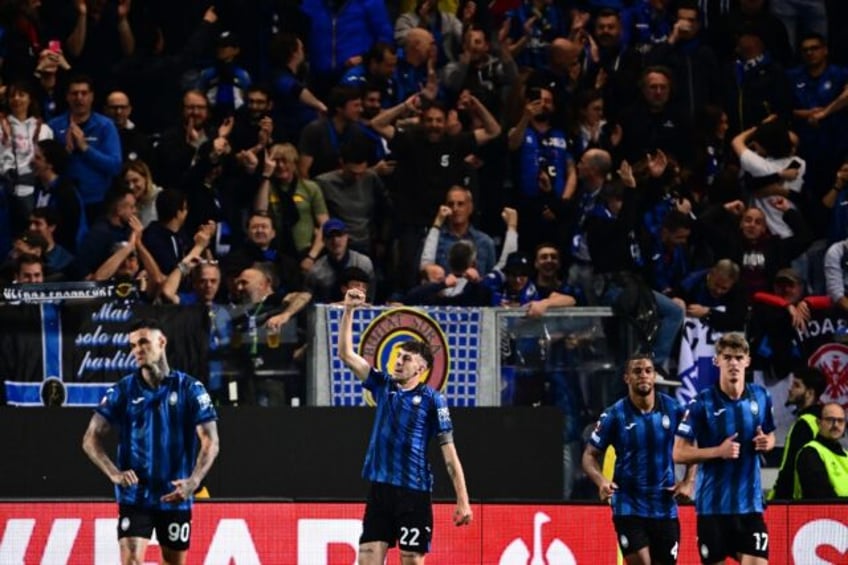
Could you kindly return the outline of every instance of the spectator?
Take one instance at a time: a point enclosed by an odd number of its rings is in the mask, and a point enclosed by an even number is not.
[[[421,125],[407,130],[399,131],[391,124],[407,112],[417,112],[420,108],[420,98],[416,95],[396,106],[382,112],[372,120],[371,126],[389,141],[393,158],[397,160],[396,181],[394,186],[403,187],[403,193],[394,199],[395,239],[398,245],[398,255],[404,259],[419,256],[418,250],[431,213],[437,209],[448,188],[461,184],[461,176],[464,171],[464,159],[481,145],[497,137],[501,130],[497,121],[475,97],[469,97],[470,113],[481,120],[483,127],[454,135],[447,133],[447,110],[441,104],[433,103],[423,110]],[[399,265],[398,273],[401,287],[407,288],[415,278],[415,263]]]
[[[398,63],[394,73],[393,80],[396,89],[395,100],[402,101],[423,90],[430,99],[435,99],[438,92],[436,61],[437,54],[434,37],[429,31],[419,28],[413,28],[408,31],[405,40],[403,50],[399,51]]]
[[[562,277],[562,266],[560,249],[549,243],[542,243],[536,247],[534,258],[534,268],[537,276],[532,281],[537,290],[537,297],[528,303],[527,315],[533,317],[540,316],[547,312],[548,308],[567,307],[579,305],[585,305],[585,299],[582,291],[566,283]]]
[[[254,209],[261,212],[267,212],[274,221],[274,227],[280,240],[280,248],[283,252],[292,253],[299,259],[303,272],[310,271],[324,247],[321,227],[329,218],[325,200],[318,184],[300,175],[303,158],[291,144],[277,144],[272,147],[265,158],[261,182],[255,198]]]
[[[43,258],[35,255],[24,254],[17,257],[16,261],[15,276],[13,283],[18,284],[35,284],[44,282],[44,267]]]
[[[348,228],[350,248],[365,254],[372,254],[375,250],[376,243],[381,240],[382,226],[385,220],[386,206],[386,196],[383,184],[378,174],[368,168],[368,147],[361,144],[348,143],[342,146],[340,153],[341,168],[318,176],[315,180],[321,188],[329,215],[343,221]]]
[[[121,177],[132,191],[136,199],[137,208],[136,213],[145,228],[158,218],[156,203],[157,198],[163,189],[154,183],[151,172],[145,161],[137,159],[126,162],[123,167]]]
[[[620,120],[623,111],[629,108],[638,97],[637,83],[643,66],[641,54],[627,44],[623,33],[621,16],[618,11],[604,7],[596,15],[594,22],[594,39],[597,45],[598,59],[596,63],[590,58],[588,62],[589,68],[590,83],[602,91],[607,113],[611,121],[616,122]]]
[[[633,164],[644,158],[646,154],[652,154],[660,150],[681,163],[689,163],[692,158],[689,140],[689,125],[684,114],[680,113],[671,99],[673,86],[672,72],[668,68],[659,66],[650,66],[643,71],[639,81],[640,95],[637,101],[622,118],[623,137],[620,148],[622,156]]]
[[[704,42],[701,32],[701,12],[695,0],[688,0],[677,5],[675,22],[665,42],[654,46],[648,58],[651,64],[662,65],[670,69],[672,73],[672,81],[676,85],[675,102],[691,122],[706,104],[718,104],[721,100],[720,64],[712,48]]]
[[[508,50],[504,50],[500,56],[492,53],[486,30],[478,25],[473,25],[463,31],[462,53],[456,61],[450,63],[444,68],[443,86],[454,96],[465,90],[479,99],[494,115],[500,115],[502,102],[508,89],[515,83],[518,73],[515,63],[509,56]],[[426,3],[434,0],[421,0]]]
[[[116,284],[131,284],[133,287],[132,298],[153,301],[158,295],[165,278],[155,261],[144,246],[141,240],[142,231],[137,221],[133,226],[129,240],[116,242],[110,249],[111,254],[87,279],[95,281],[110,281]]]
[[[683,322],[683,309],[669,297],[649,288],[640,276],[644,263],[635,233],[637,227],[635,195],[635,179],[625,172],[622,180],[604,186],[595,207],[588,213],[585,222],[585,230],[589,252],[593,261],[593,281],[590,288],[597,293],[601,304],[621,309],[620,302],[625,292],[650,293],[656,303],[657,328],[638,327],[644,347],[650,346],[653,353],[655,366],[661,372],[666,372],[673,345]],[[633,317],[635,312],[621,312],[626,316]]]
[[[118,131],[122,153],[123,162],[140,160],[146,163],[152,162],[152,144],[147,135],[140,131],[130,119],[133,109],[128,95],[124,91],[114,90],[107,96],[103,111],[104,115],[112,119]]]
[[[782,65],[788,65],[793,58],[793,50],[785,25],[769,11],[766,0],[741,0],[735,5],[731,4],[730,8],[716,23],[710,30],[711,41],[715,47],[719,58],[723,61],[731,60],[735,56],[736,41],[745,30],[755,29],[762,38],[766,50],[772,58]]]
[[[565,21],[558,5],[549,0],[524,0],[507,13],[508,27],[508,36],[504,45],[509,49],[519,66],[534,69],[542,69],[547,61],[547,50],[554,38],[567,36],[568,32]]]
[[[18,81],[8,86],[6,94],[9,110],[9,114],[0,118],[0,174],[5,189],[11,196],[10,216],[12,233],[18,233],[23,229],[29,214],[35,206],[35,192],[36,176],[33,170],[33,161],[36,143],[45,139],[53,139],[52,129],[43,123],[33,89],[29,83]]]
[[[73,280],[77,277],[74,254],[56,242],[55,237],[61,217],[56,209],[48,207],[40,207],[33,210],[29,217],[29,230],[38,234],[45,239],[46,245],[43,257],[44,261],[44,266],[50,281]]]
[[[370,289],[371,277],[363,269],[356,267],[348,267],[342,271],[339,281],[340,290],[343,297],[349,289],[356,289],[363,293],[363,297],[369,295]]]
[[[760,125],[747,129],[733,138],[731,146],[739,158],[742,172],[747,174],[748,185],[756,206],[764,212],[768,228],[771,233],[784,239],[793,235],[792,229],[782,220],[784,211],[770,204],[772,197],[779,196],[787,199],[785,203],[790,209],[795,207],[789,197],[798,197],[802,190],[806,164],[800,157],[795,156],[791,134],[784,125],[774,118]]]
[[[800,41],[799,51],[804,64],[788,70],[787,75],[792,92],[793,130],[798,136],[798,153],[807,164],[805,184],[809,212],[815,212],[811,219],[819,234],[823,235],[827,217],[820,205],[820,199],[825,194],[832,172],[838,168],[848,148],[844,133],[848,127],[848,114],[841,110],[848,101],[848,69],[830,63],[828,47],[823,36],[815,34],[806,34]]]
[[[234,153],[246,150],[258,155],[272,145],[275,132],[275,120],[271,117],[275,107],[270,92],[265,86],[255,84],[246,89],[245,104],[235,112],[233,129],[229,139]]]
[[[106,194],[104,205],[106,213],[101,219],[94,223],[81,242],[77,253],[81,272],[84,276],[92,274],[113,253],[112,249],[115,243],[126,242],[137,226],[139,233],[143,230],[140,220],[135,216],[136,206],[136,200],[131,190],[127,187],[120,185]]]
[[[68,161],[68,155],[63,145],[55,140],[43,140],[36,146],[33,161],[33,168],[37,181],[35,192],[35,207],[49,207],[56,210],[60,216],[59,226],[55,235],[57,242],[73,253],[77,248],[88,229],[82,200],[72,180],[66,176]]]
[[[256,210],[248,218],[246,240],[233,248],[224,259],[224,272],[236,274],[256,263],[265,263],[267,269],[274,275],[272,279],[280,288],[289,289],[300,289],[303,284],[303,277],[294,258],[282,249],[282,244],[274,227],[272,218],[266,213]]]
[[[846,422],[846,411],[840,404],[832,402],[824,405],[818,422],[819,432],[814,439],[801,448],[797,458],[794,499],[801,500],[829,499],[834,500],[848,497],[848,489],[845,484],[845,474],[848,467],[848,453],[839,442],[845,436]]]
[[[848,311],[848,297],[846,291],[848,288],[848,260],[848,239],[831,244],[827,251],[824,260],[824,269],[827,294],[833,302],[838,311]]]
[[[597,148],[610,152],[615,150],[621,140],[622,132],[620,126],[609,123],[605,118],[605,109],[606,105],[601,91],[594,89],[580,91],[575,100],[576,118],[571,126],[568,142],[569,152],[575,161],[579,161],[582,156],[588,149]]]
[[[134,53],[136,46],[136,39],[130,24],[129,17],[132,0],[121,0],[111,3],[100,0],[74,0],[76,18],[70,31],[66,36],[64,43],[73,65],[80,72],[96,75],[98,81],[106,78],[106,74],[122,57],[129,57]]]
[[[142,241],[163,273],[170,273],[177,265],[188,250],[188,243],[182,230],[188,215],[188,205],[185,193],[171,189],[161,191],[156,198],[156,209],[158,218],[143,230]]]
[[[240,51],[240,45],[239,40],[235,33],[229,30],[225,30],[220,33],[216,39],[215,46],[215,60],[212,66],[202,70],[198,79],[197,89],[205,94],[214,114],[222,118],[230,116],[245,103],[246,91],[251,85],[252,81],[248,72],[236,64]]]
[[[453,186],[447,192],[445,204],[440,206],[423,246],[419,268],[424,269],[427,264],[434,262],[449,272],[449,251],[456,242],[464,240],[472,242],[475,252],[475,267],[482,276],[495,268],[495,246],[491,236],[473,227],[470,220],[474,210],[471,191],[461,186]]]
[[[747,303],[744,291],[739,283],[740,269],[738,265],[729,259],[721,259],[710,269],[694,272],[683,281],[677,296],[686,303],[686,316],[699,319],[713,330],[724,333],[744,330],[747,313]]]
[[[726,63],[722,78],[725,96],[723,106],[728,113],[730,129],[734,134],[748,129],[760,123],[771,114],[775,114],[784,119],[788,119],[791,108],[788,83],[783,69],[766,50],[761,31],[753,27],[741,30],[736,41],[735,60]]]
[[[490,305],[492,300],[491,290],[483,282],[476,264],[476,253],[473,243],[466,240],[459,240],[452,244],[448,251],[448,265],[447,274],[444,280],[438,283],[421,284],[408,292],[404,301],[406,304],[421,305],[477,307]]]
[[[332,5],[320,0],[305,0],[302,4],[302,11],[310,19],[308,54],[310,73],[318,86],[316,93],[320,98],[337,81],[345,70],[362,62],[362,57],[375,42],[380,41],[388,43],[392,41],[393,35],[386,5],[380,0],[353,0],[337,5]]]
[[[692,222],[690,217],[676,210],[672,210],[667,213],[663,219],[659,237],[651,238],[652,254],[649,268],[652,288],[662,294],[669,296],[678,288],[691,269],[691,260],[689,250],[689,238],[692,232]]]
[[[549,89],[532,87],[526,95],[527,101],[521,120],[508,133],[509,149],[516,152],[518,165],[517,194],[518,211],[525,220],[523,244],[532,248],[545,240],[560,241],[564,225],[565,202],[571,199],[576,191],[577,179],[574,161],[567,148],[566,132],[552,123],[556,111],[553,94]]]
[[[9,252],[5,260],[0,266],[0,282],[8,284],[15,280],[17,269],[17,262],[18,258],[25,255],[38,257],[42,262],[47,250],[47,241],[41,234],[33,230],[27,230],[14,239],[12,248]]]
[[[298,341],[295,315],[309,303],[311,295],[296,288],[288,288],[277,293],[272,269],[265,264],[259,263],[241,271],[236,281],[241,307],[233,313],[234,330],[239,334],[240,346],[237,353],[242,359],[242,367],[249,372],[243,375],[239,392],[239,402],[244,404],[271,407],[287,405],[291,399],[304,392],[303,378],[294,362],[294,352]]]
[[[373,85],[380,93],[381,105],[385,108],[391,107],[400,101],[397,97],[398,93],[394,78],[398,60],[397,50],[392,43],[376,42],[368,51],[363,58],[363,62],[348,69],[341,78],[340,85],[363,89],[367,85]]]
[[[765,375],[780,379],[785,378],[792,372],[797,374],[801,366],[806,366],[806,359],[801,359],[801,354],[796,343],[798,333],[807,331],[807,324],[817,316],[816,311],[830,311],[834,303],[826,296],[807,295],[805,290],[806,282],[794,269],[785,268],[778,271],[774,278],[773,284],[769,291],[759,291],[754,294],[748,325],[746,331],[752,343],[757,345],[754,368],[763,371]],[[791,473],[789,473],[789,495],[791,495]]]
[[[716,257],[729,258],[741,267],[740,279],[748,297],[759,291],[767,291],[777,272],[786,267],[804,251],[812,240],[812,235],[799,211],[789,207],[784,198],[774,197],[768,205],[782,211],[784,222],[792,228],[793,235],[785,239],[773,236],[768,231],[764,211],[756,207],[745,208],[744,204],[738,200],[706,210],[698,224],[702,234]]]
[[[395,22],[394,31],[394,39],[399,45],[403,45],[406,41],[410,30],[419,28],[429,31],[433,37],[441,39],[434,43],[437,50],[436,67],[441,68],[450,63],[458,60],[462,48],[463,34],[466,29],[454,14],[440,10],[437,0],[415,0],[415,10],[401,14]]]
[[[85,216],[89,225],[93,224],[104,210],[105,195],[113,180],[119,174],[121,165],[121,152],[120,139],[114,123],[107,117],[92,111],[94,98],[93,83],[89,77],[78,75],[69,80],[67,91],[67,102],[70,110],[48,122],[56,139],[64,141],[70,155],[67,175],[75,181],[85,206]]]
[[[298,168],[299,176],[305,180],[339,168],[339,153],[342,145],[349,143],[369,143],[368,139],[362,139],[360,120],[362,112],[362,101],[358,90],[350,87],[336,87],[329,94],[329,117],[320,118],[308,124],[301,135],[299,147],[300,158]]]
[[[525,252],[515,251],[508,255],[503,270],[495,269],[487,274],[484,281],[492,292],[492,306],[509,307],[516,307],[523,306],[538,298],[538,294],[532,279],[533,270],[531,258]]]
[[[182,119],[180,124],[165,131],[154,149],[154,157],[153,166],[154,178],[159,185],[170,188],[183,188],[186,174],[199,157],[199,148],[212,139],[213,131],[209,118],[209,104],[204,94],[196,90],[189,90],[182,95]]]
[[[326,247],[326,254],[316,261],[314,266],[307,276],[306,284],[316,303],[328,303],[337,302],[342,299],[339,281],[342,274],[346,268],[353,267],[360,268],[370,276],[368,301],[373,303],[375,292],[374,268],[371,259],[366,255],[348,248],[349,237],[346,225],[340,219],[332,218],[323,223],[322,231]]]

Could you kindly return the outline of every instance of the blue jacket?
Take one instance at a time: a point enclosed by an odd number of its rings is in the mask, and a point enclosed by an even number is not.
[[[97,113],[92,113],[89,119],[81,126],[89,146],[87,152],[75,151],[70,155],[67,175],[77,183],[78,192],[86,205],[102,202],[115,176],[119,175],[122,164],[122,153],[119,134],[113,122],[107,117]],[[47,123],[53,131],[55,139],[64,140],[69,127],[69,113],[66,112]]]
[[[311,28],[309,38],[308,53],[311,73],[320,74],[342,73],[346,60],[352,57],[362,55],[377,41],[393,43],[393,31],[384,2],[377,0],[346,0],[338,12],[334,12],[326,0],[303,0],[302,11],[311,21]]]

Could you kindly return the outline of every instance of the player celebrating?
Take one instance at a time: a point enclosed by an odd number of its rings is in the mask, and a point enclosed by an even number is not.
[[[677,497],[689,499],[693,492],[694,465],[689,467],[683,480],[675,483],[672,453],[675,431],[683,415],[683,409],[675,399],[655,390],[656,374],[650,355],[635,355],[627,361],[624,378],[628,388],[628,396],[611,405],[602,413],[583,455],[583,467],[588,476],[598,487],[601,499],[611,501],[614,523],[621,551],[627,565],[676,564],[678,555],[680,531],[676,501]],[[603,454],[611,444],[615,448],[616,458],[614,475],[612,481],[603,475],[601,465]]]
[[[192,495],[211,467],[219,451],[216,414],[209,395],[200,382],[184,373],[169,368],[165,352],[167,340],[156,320],[142,320],[134,324],[129,336],[129,343],[139,369],[119,381],[109,389],[92,417],[83,440],[83,449],[96,466],[114,483],[119,506],[118,535],[122,565],[142,563],[149,540],[154,529],[162,551],[163,562],[169,565],[184,565],[190,541]],[[103,448],[103,439],[114,425],[119,428],[119,443],[116,463],[112,461]]]
[[[359,289],[350,289],[346,292],[339,336],[339,357],[373,395],[376,403],[376,413],[362,476],[371,482],[367,499],[359,550],[359,565],[383,565],[389,547],[398,542],[402,563],[406,565],[423,564],[432,539],[433,517],[430,495],[433,479],[426,456],[429,439],[437,437],[457,498],[454,522],[457,526],[471,524],[472,515],[462,467],[453,442],[450,414],[444,397],[420,381],[421,376],[432,364],[432,353],[425,343],[412,340],[401,343],[391,375],[378,371],[354,351],[352,333],[353,311],[365,301],[365,296]]]
[[[718,385],[702,390],[691,403],[677,430],[673,453],[675,463],[699,464],[696,499],[697,531],[700,556],[703,564],[724,563],[726,557],[736,558],[743,565],[764,565],[768,563],[768,532],[763,516],[764,506],[760,467],[760,454],[772,449],[775,444],[771,397],[762,385],[745,382],[745,371],[750,363],[749,345],[741,333],[724,334],[716,344],[714,363],[720,368]]]

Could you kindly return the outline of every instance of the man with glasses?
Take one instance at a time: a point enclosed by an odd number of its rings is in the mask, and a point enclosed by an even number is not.
[[[147,135],[138,130],[135,125],[130,119],[133,109],[128,95],[124,91],[116,90],[108,94],[103,111],[105,115],[111,118],[117,129],[120,139],[123,162],[139,160],[149,164],[152,156],[152,145]]]
[[[817,202],[829,186],[830,176],[837,169],[848,147],[843,133],[848,125],[848,114],[840,111],[848,102],[848,69],[830,63],[826,40],[820,34],[810,33],[801,38],[799,51],[802,64],[787,71],[792,94],[793,122],[792,128],[799,137],[798,150],[800,155],[807,163],[805,186],[817,191],[811,202]],[[812,223],[825,227],[827,216],[821,215],[822,222]],[[819,208],[820,214],[825,212]]]
[[[744,565],[767,565],[769,550],[769,534],[764,519],[764,501],[761,477],[761,453],[772,450],[775,443],[772,399],[764,386],[746,382],[745,372],[751,362],[749,346],[743,334],[732,332],[723,335],[716,344],[713,362],[719,369],[719,382],[715,385],[701,390],[689,405],[677,430],[672,455],[676,464],[698,465],[696,501],[697,533],[701,561],[704,565],[724,563],[726,557],[732,557]]]
[[[800,451],[797,459],[794,498],[802,500],[848,498],[848,453],[840,443],[846,428],[846,411],[839,403],[828,403],[823,406],[821,416],[818,420],[819,432],[815,439],[806,444]]]
[[[199,148],[205,143],[213,139],[214,135],[209,118],[209,104],[204,94],[196,90],[189,90],[183,95],[182,106],[182,123],[175,127],[164,132],[159,142],[155,148],[153,167],[154,177],[157,184],[171,188],[182,188],[183,178],[197,157]]]

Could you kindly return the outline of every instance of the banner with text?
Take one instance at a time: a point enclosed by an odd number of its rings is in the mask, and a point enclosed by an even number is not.
[[[355,563],[364,504],[348,503],[226,503],[207,502],[195,504],[188,564],[255,565],[266,564],[331,565]],[[474,522],[466,528],[452,525],[453,504],[435,504],[433,544],[428,560],[437,563],[520,565],[543,563],[553,565],[616,563],[616,539],[608,507],[567,505],[474,505]],[[116,537],[118,508],[112,503],[21,503],[0,503],[0,563],[49,563],[53,565],[111,565],[120,561]],[[810,565],[842,564],[848,554],[848,518],[842,505],[772,505],[767,512],[770,562],[785,564]],[[695,539],[695,519],[692,506],[681,508],[680,565],[700,564]],[[146,562],[158,562],[160,555],[155,539],[147,549]],[[399,562],[396,548],[390,551],[388,563]]]

